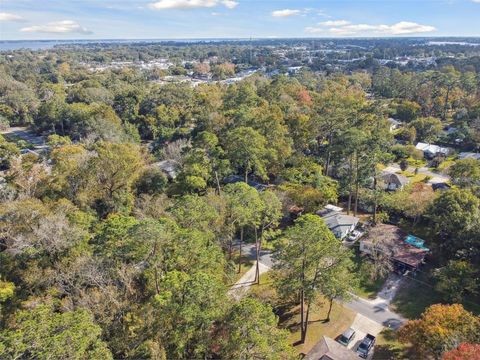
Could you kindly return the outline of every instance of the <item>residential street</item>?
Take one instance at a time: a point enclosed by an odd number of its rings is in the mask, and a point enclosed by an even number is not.
[[[376,298],[371,300],[358,297],[354,295],[352,300],[344,303],[344,305],[357,312],[382,325],[396,330],[406,319],[400,315],[390,310],[389,306],[400,286],[400,283],[404,278],[395,274],[391,274],[378,294]]]
[[[378,303],[355,296],[353,297],[355,298],[348,302],[344,303],[344,305],[362,315],[377,323],[389,328],[396,329],[400,327],[400,326],[405,320],[402,316],[390,310],[386,305],[382,303]]]
[[[11,135],[26,141],[34,145],[36,149],[40,150],[49,147],[45,143],[45,139],[43,136],[39,136],[35,134],[27,127],[11,127],[7,129],[0,132],[1,135]]]
[[[405,320],[402,316],[390,310],[389,305],[398,289],[400,281],[403,279],[393,274],[387,281],[382,289],[379,293],[377,298],[372,300],[364,299],[354,295],[354,298],[350,301],[342,303],[354,311],[383,326],[397,329]],[[239,300],[248,290],[253,283],[255,275],[255,263],[234,286],[231,287],[229,294]],[[269,250],[261,251],[260,262],[260,274],[270,270],[273,265],[273,259]],[[242,252],[249,255],[251,259],[255,259],[255,244],[245,244],[242,249]]]
[[[423,167],[418,169],[418,173],[424,174],[430,176],[431,178],[428,182],[429,184],[436,183],[442,183],[449,182],[451,178],[447,175],[441,173],[437,173],[433,172],[426,167]],[[385,171],[392,172],[396,172],[401,171],[400,166],[397,164],[392,164],[384,169]],[[414,167],[410,167],[406,170],[412,173],[416,172]]]

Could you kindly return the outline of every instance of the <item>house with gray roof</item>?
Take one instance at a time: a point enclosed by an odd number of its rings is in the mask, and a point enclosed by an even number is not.
[[[403,175],[395,173],[389,172],[384,172],[382,176],[382,179],[385,184],[385,189],[390,191],[394,191],[403,189],[403,187],[409,183],[409,179]]]
[[[458,156],[458,157],[460,160],[467,159],[473,159],[480,160],[480,153],[468,152],[461,152]]]
[[[434,144],[430,144],[426,143],[418,142],[416,146],[416,149],[420,150],[424,153],[424,157],[428,159],[433,159],[435,156],[440,155],[447,156],[449,153],[449,149],[444,147],[439,146]]]
[[[359,222],[359,218],[341,213],[341,211],[344,209],[330,205],[328,205],[322,209],[316,212],[316,214],[322,217],[324,221],[327,226],[337,238],[342,240],[355,229]]]
[[[304,359],[307,360],[357,360],[360,358],[353,351],[342,345],[333,339],[326,336],[322,336],[320,340],[307,354]]]
[[[401,127],[402,123],[399,121],[392,118],[388,118],[387,120],[388,120],[390,126],[390,130],[391,132]]]

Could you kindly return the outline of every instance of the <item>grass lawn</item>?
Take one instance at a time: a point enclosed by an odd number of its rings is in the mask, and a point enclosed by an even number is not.
[[[376,340],[375,349],[373,357],[373,360],[397,360],[410,359],[408,352],[409,348],[405,345],[401,344],[396,338],[396,335],[394,331],[390,329],[385,329],[377,336]]]
[[[438,172],[443,172],[445,171],[451,166],[455,163],[455,160],[451,158],[448,158],[440,164],[437,168],[431,168],[431,171]]]
[[[414,167],[423,167],[427,165],[427,161],[423,159],[419,160],[417,160],[411,157],[410,157],[406,159],[409,165],[409,166]]]
[[[427,176],[427,175],[421,173],[415,174],[411,172],[407,171],[398,171],[397,173],[403,175],[409,179],[410,183],[414,183],[423,182]]]
[[[305,343],[295,345],[300,339],[300,306],[276,306],[275,311],[280,317],[279,326],[290,331],[289,342],[294,345],[296,350],[300,353],[306,354],[320,339],[324,335],[335,339],[339,335],[352,324],[356,314],[355,312],[337,303],[333,304],[330,320],[327,324],[322,321],[326,318],[328,310],[328,302],[323,300],[323,303],[314,306],[310,314],[310,320]],[[260,285],[255,285],[250,288],[249,296],[251,296],[268,303],[272,303],[272,305],[277,302],[277,298],[275,290],[272,286],[273,281],[272,276],[272,272],[265,272],[260,277]]]
[[[326,318],[329,303],[325,301],[324,304],[317,306],[311,311],[306,340],[304,344],[296,344],[300,339],[300,307],[297,306],[287,310],[280,316],[281,321],[279,326],[287,329],[291,332],[289,340],[295,347],[298,352],[305,354],[319,341],[321,337],[325,335],[334,339],[349,327],[352,323],[357,313],[337,303],[333,304],[330,321],[326,323],[322,321]]]
[[[355,270],[358,276],[359,282],[358,286],[355,290],[355,293],[359,296],[365,298],[374,299],[382,287],[385,282],[386,278],[380,278],[374,281],[368,279],[363,276],[360,272],[361,263],[367,259],[363,256],[362,256],[358,248],[359,247],[355,247],[354,252],[354,256],[352,259],[355,265]]]
[[[430,275],[423,273],[418,273],[415,279],[406,278],[400,289],[398,291],[391,305],[396,312],[409,319],[417,319],[426,308],[433,304],[440,303],[442,299],[429,285],[431,284],[431,279],[428,279]]]
[[[422,271],[417,273],[416,277],[412,278],[406,278],[402,286],[398,291],[392,303],[393,309],[408,319],[417,319],[425,309],[431,305],[440,303],[444,303],[441,295],[435,291],[433,287],[434,283],[433,277],[430,273],[428,268],[424,268]],[[480,305],[478,305],[478,299],[465,299],[463,305],[467,310],[472,312],[477,315],[480,314]]]

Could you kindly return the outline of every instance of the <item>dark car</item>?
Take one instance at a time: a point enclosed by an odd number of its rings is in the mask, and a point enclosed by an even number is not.
[[[375,336],[371,335],[372,334],[367,334],[360,344],[357,349],[357,353],[358,353],[360,357],[366,359],[370,351],[373,347],[375,342]]]
[[[352,328],[348,328],[342,335],[341,334],[337,341],[341,344],[347,346],[353,338],[355,334],[355,332]]]

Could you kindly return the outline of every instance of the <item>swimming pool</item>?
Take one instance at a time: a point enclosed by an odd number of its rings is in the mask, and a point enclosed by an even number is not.
[[[411,245],[426,251],[430,251],[429,248],[425,247],[424,244],[424,240],[419,238],[412,235],[408,235],[405,240],[405,242]]]

